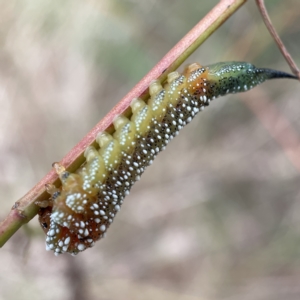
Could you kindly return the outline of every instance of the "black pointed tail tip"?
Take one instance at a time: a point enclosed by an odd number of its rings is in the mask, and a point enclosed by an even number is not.
[[[295,75],[284,72],[271,69],[261,68],[258,70],[260,71],[264,74],[267,75],[267,78],[270,79],[282,78],[297,79],[299,80],[300,79],[296,76]]]

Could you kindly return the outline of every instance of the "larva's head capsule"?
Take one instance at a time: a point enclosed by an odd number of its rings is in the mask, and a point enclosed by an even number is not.
[[[270,69],[261,68],[257,68],[253,65],[249,63],[243,62],[220,62],[206,67],[207,73],[207,80],[211,83],[212,93],[215,97],[231,93],[243,92],[249,90],[268,79],[279,78],[290,78],[297,79],[297,77],[287,73]]]

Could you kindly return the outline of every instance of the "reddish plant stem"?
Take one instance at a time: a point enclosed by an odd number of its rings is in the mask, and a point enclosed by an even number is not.
[[[190,55],[219,27],[241,6],[248,0],[222,0],[172,49],[168,52],[158,64],[129,92],[101,121],[59,162],[70,171],[76,170],[84,161],[83,153],[86,147],[93,144],[96,146],[95,139],[99,132],[105,131],[113,132],[112,121],[116,116],[127,112],[130,104],[133,98],[140,97],[147,98],[148,93],[147,89],[151,81],[157,79],[164,81],[168,73],[178,68],[186,58]],[[11,236],[23,225],[33,218],[37,213],[39,208],[34,202],[44,200],[50,198],[45,189],[45,184],[52,183],[59,185],[58,178],[54,170],[51,170],[46,176],[15,204],[5,220],[0,223],[0,247],[2,247]]]

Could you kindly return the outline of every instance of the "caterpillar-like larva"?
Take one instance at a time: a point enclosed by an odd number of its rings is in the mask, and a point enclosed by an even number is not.
[[[240,62],[219,63],[205,67],[195,63],[187,67],[183,73],[173,72],[168,75],[167,83],[163,86],[156,80],[149,87],[150,98],[147,103],[140,99],[133,99],[131,105],[132,115],[129,119],[122,115],[116,117],[113,123],[115,130],[112,136],[106,132],[99,133],[96,140],[100,147],[99,151],[90,145],[85,151],[86,162],[74,173],[67,172],[63,166],[57,163],[54,167],[61,181],[61,188],[57,188],[52,185],[47,185],[47,190],[51,196],[49,203],[43,203],[39,213],[39,221],[46,234],[46,250],[53,250],[56,255],[67,252],[74,255],[94,245],[96,241],[105,236],[107,230],[124,201],[134,183],[139,180],[146,167],[152,163],[158,153],[165,149],[166,145],[178,134],[181,128],[187,124],[216,97],[230,93],[243,92],[248,90],[268,79],[277,78],[297,78],[289,74],[268,69],[257,68],[248,63]]]

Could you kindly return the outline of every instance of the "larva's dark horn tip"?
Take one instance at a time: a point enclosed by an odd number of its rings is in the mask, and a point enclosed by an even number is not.
[[[273,69],[262,68],[258,70],[267,75],[268,79],[281,78],[286,78],[295,79],[299,80],[299,77],[292,74],[287,73],[282,71],[273,70]]]

